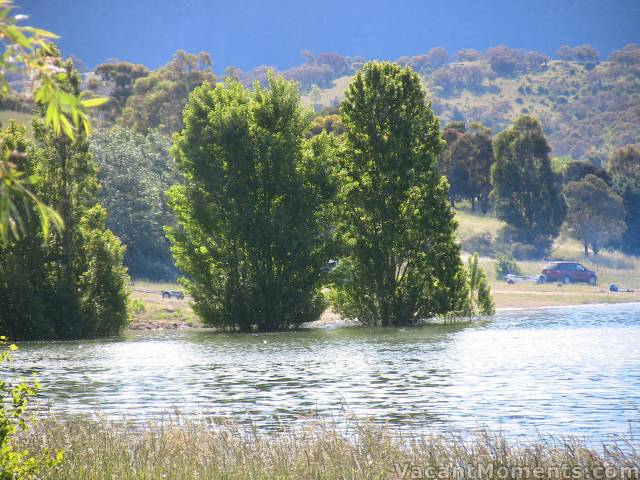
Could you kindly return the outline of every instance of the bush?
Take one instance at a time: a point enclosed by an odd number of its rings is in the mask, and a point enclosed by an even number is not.
[[[512,256],[504,255],[500,255],[496,258],[495,267],[496,278],[500,279],[508,274],[521,275],[522,271]]]
[[[552,240],[544,237],[537,237],[532,243],[522,242],[522,233],[516,229],[507,225],[500,230],[496,237],[495,244],[501,247],[497,250],[504,255],[511,256],[518,260],[527,260],[544,258],[548,254],[552,244]]]
[[[138,299],[132,299],[130,305],[132,314],[138,314],[142,313],[146,311],[145,305],[143,301]]]
[[[485,272],[479,267],[478,262],[479,257],[477,252],[469,257],[466,269],[469,295],[468,302],[468,312],[469,316],[492,315],[495,313],[495,305],[491,294],[491,290],[488,284]]]
[[[474,234],[461,241],[461,249],[466,252],[476,252],[483,256],[493,257],[497,253],[492,235],[486,232]]]
[[[524,243],[516,242],[511,245],[510,251],[511,256],[518,260],[530,260],[542,258],[546,254],[546,249],[540,250],[534,245]]]
[[[64,453],[58,450],[53,457],[45,447],[35,458],[28,450],[16,449],[15,442],[17,434],[28,430],[26,411],[29,401],[36,393],[38,387],[38,383],[30,384],[24,382],[14,385],[0,378],[0,480],[18,479],[25,480],[42,478],[61,464],[64,458]],[[18,348],[14,345],[8,345],[6,336],[0,336],[0,364],[11,361],[10,352]]]

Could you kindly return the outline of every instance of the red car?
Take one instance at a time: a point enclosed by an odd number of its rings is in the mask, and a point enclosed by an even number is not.
[[[545,282],[551,282],[558,281],[566,284],[574,282],[585,282],[591,285],[597,284],[598,277],[596,272],[589,270],[579,263],[573,262],[558,261],[549,263],[543,267],[542,274]]]

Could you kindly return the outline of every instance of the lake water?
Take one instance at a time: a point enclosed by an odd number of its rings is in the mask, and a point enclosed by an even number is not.
[[[574,434],[596,440],[638,428],[640,421],[640,304],[500,312],[492,320],[476,324],[411,328],[368,329],[351,327],[311,329],[305,331],[265,334],[217,334],[200,330],[161,331],[133,333],[123,338],[93,341],[24,343],[10,368],[17,374],[35,370],[43,387],[38,408],[69,413],[101,411],[113,417],[126,416],[135,421],[176,411],[251,420],[266,428],[282,422],[298,422],[315,413],[342,418],[343,414],[437,430],[486,427],[516,435],[547,434]]]

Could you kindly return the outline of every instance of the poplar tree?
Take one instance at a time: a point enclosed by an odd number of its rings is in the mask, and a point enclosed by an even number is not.
[[[335,189],[329,174],[334,141],[326,133],[308,141],[304,139],[308,121],[301,107],[300,97],[296,84],[270,75],[266,89],[256,83],[252,92],[232,77],[214,87],[203,85],[192,92],[184,112],[184,129],[176,138],[172,152],[185,181],[170,190],[169,195],[177,226],[168,230],[176,265],[185,275],[181,280],[194,301],[194,310],[206,324],[225,329],[252,329],[269,330],[290,328],[319,318],[325,306],[318,286],[325,274],[332,231],[326,206]]]
[[[386,62],[371,62],[359,71],[348,88],[340,110],[346,131],[344,149],[339,157],[341,187],[337,204],[337,228],[347,253],[333,273],[335,281],[331,295],[334,308],[344,315],[365,324],[379,326],[412,324],[424,318],[466,310],[467,282],[455,236],[456,223],[448,199],[448,185],[446,179],[435,172],[435,162],[443,147],[437,118],[428,101],[418,75],[410,69]]]

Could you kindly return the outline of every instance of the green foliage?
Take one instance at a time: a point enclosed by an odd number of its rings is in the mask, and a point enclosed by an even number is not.
[[[309,96],[313,104],[314,111],[318,111],[320,107],[319,103],[321,99],[321,91],[320,87],[316,84],[312,84],[310,91]]]
[[[440,158],[440,169],[446,175],[451,187],[450,194],[452,201],[463,199],[470,199],[474,212],[478,203],[483,213],[487,213],[489,206],[489,194],[491,190],[491,168],[493,164],[493,150],[490,130],[479,124],[473,124],[468,131],[464,125],[458,126],[461,130],[456,129],[457,123],[451,123],[445,128],[444,137],[447,141],[447,145]]]
[[[581,180],[568,183],[564,190],[564,194],[568,208],[566,219],[567,225],[574,236],[583,242],[585,257],[588,257],[590,246],[596,256],[602,247],[619,240],[626,229],[623,199],[612,190],[601,178],[588,174]]]
[[[319,115],[313,118],[308,131],[307,136],[309,137],[317,135],[324,131],[336,135],[341,135],[345,130],[340,116],[336,114],[328,114],[326,115]]]
[[[611,178],[608,172],[602,167],[594,165],[587,161],[581,160],[583,161],[571,161],[566,167],[563,172],[563,182],[566,184],[573,181],[579,181],[588,175],[594,175],[600,178],[608,185],[612,184]]]
[[[37,213],[40,220],[42,230],[47,233],[51,224],[58,230],[62,229],[64,225],[62,218],[55,210],[44,203],[29,189],[39,181],[36,175],[25,176],[24,172],[17,171],[15,163],[11,161],[11,155],[9,150],[4,150],[5,160],[0,162],[0,242],[7,242],[10,236],[19,240],[24,228],[24,220],[21,212],[32,206]]]
[[[337,229],[345,248],[345,256],[333,273],[334,283],[330,297],[335,309],[344,315],[369,325],[400,325],[413,324],[421,319],[462,310],[466,301],[465,275],[455,238],[455,223],[448,199],[448,183],[436,174],[433,164],[442,147],[437,118],[428,104],[418,76],[409,68],[403,69],[393,63],[371,62],[358,72],[348,89],[340,110],[346,130],[344,147],[340,157],[341,187],[337,203]]]
[[[144,301],[143,301],[139,299],[132,299],[131,302],[131,311],[133,315],[142,313],[146,311],[146,307],[145,306]]]
[[[307,125],[295,83],[270,75],[267,89],[256,84],[252,92],[232,78],[212,88],[206,84],[194,90],[184,111],[185,130],[175,137],[173,152],[178,167],[185,179],[184,184],[173,187],[168,194],[178,226],[168,229],[176,264],[186,276],[182,281],[193,299],[195,312],[208,324],[222,328],[247,330],[253,327],[263,330],[293,327],[318,318],[325,306],[318,288],[329,257],[332,231],[326,206],[334,195],[335,186],[329,174],[335,147],[333,138],[324,134],[305,142],[304,135]]]
[[[107,225],[127,247],[124,262],[133,278],[174,281],[177,273],[170,254],[169,245],[163,230],[164,225],[172,224],[172,217],[164,194],[175,181],[177,174],[173,160],[169,154],[170,138],[156,130],[143,135],[122,127],[95,132],[91,138],[91,147],[99,170],[98,177],[101,186],[98,196],[99,202],[106,207],[109,213]]]
[[[182,113],[190,92],[196,87],[206,82],[211,87],[215,82],[215,77],[212,71],[212,62],[208,54],[204,52],[194,55],[181,50],[175,53],[171,62],[146,76],[142,76],[136,79],[133,85],[133,93],[127,98],[121,119],[123,124],[141,132],[156,128],[167,135],[183,129]]]
[[[0,136],[1,144],[17,153],[17,169],[26,176],[36,175],[43,180],[35,185],[34,193],[46,204],[55,205],[65,225],[62,232],[47,233],[35,219],[32,205],[22,206],[25,235],[19,239],[13,239],[0,245],[0,303],[4,306],[0,311],[0,329],[19,339],[44,338],[74,338],[118,334],[128,321],[127,302],[128,275],[121,264],[124,249],[117,238],[105,227],[106,211],[95,203],[97,184],[95,168],[85,135],[80,133],[73,139],[60,136],[40,122],[34,122],[35,141],[26,140],[24,128],[14,123]],[[79,78],[69,70],[67,88],[77,93]]]
[[[486,275],[482,268],[478,266],[479,255],[475,253],[469,257],[466,270],[468,287],[467,316],[472,317],[482,315],[493,315],[495,312],[495,307]]]
[[[28,450],[21,450],[16,448],[15,444],[16,434],[28,430],[27,415],[26,411],[30,400],[36,393],[39,387],[37,382],[30,384],[24,381],[14,384],[6,380],[0,380],[0,480],[11,480],[15,479],[28,480],[36,480],[53,471],[64,461],[64,452],[60,450],[53,454],[45,448],[34,457]],[[0,365],[11,361],[10,352],[17,350],[15,344],[8,345],[6,336],[0,336]]]
[[[12,15],[15,4],[10,0],[0,0],[0,36],[3,40],[4,54],[0,56],[0,96],[5,98],[9,91],[8,75],[17,74],[30,78],[30,83],[35,103],[46,107],[45,124],[53,129],[55,134],[63,133],[71,139],[75,137],[77,131],[83,130],[88,132],[90,128],[88,109],[104,104],[107,99],[99,98],[84,100],[66,90],[66,71],[61,66],[60,54],[56,47],[50,42],[57,37],[53,33],[33,27],[19,25],[22,15]],[[60,231],[64,223],[54,210],[41,201],[29,188],[39,180],[35,174],[27,177],[16,170],[15,163],[9,161],[9,152],[4,152],[4,158],[0,162],[0,242],[7,242],[9,235],[18,239],[23,228],[23,218],[20,214],[21,206],[28,208],[33,207],[39,216],[44,231],[48,230],[50,224]]]
[[[98,65],[95,70],[95,77],[90,78],[87,87],[88,91],[94,94],[106,93],[109,97],[109,101],[98,109],[94,114],[94,118],[102,125],[111,125],[121,115],[127,100],[133,92],[133,86],[135,81],[139,78],[148,76],[150,72],[145,66],[126,62],[114,62]]]
[[[495,266],[495,270],[496,278],[501,279],[508,274],[521,275],[522,271],[517,263],[514,258],[509,255],[502,254],[496,257]]]
[[[608,167],[613,183],[614,189],[623,199],[626,215],[625,220],[627,229],[622,238],[622,249],[630,253],[640,254],[640,148],[635,145],[629,145],[615,151],[609,160]]]
[[[554,173],[561,175],[565,173],[565,172],[573,161],[573,158],[569,156],[559,156],[551,158],[551,166]]]
[[[519,241],[531,244],[543,242],[556,236],[563,221],[566,209],[560,190],[558,179],[552,170],[549,158],[549,147],[543,134],[541,125],[534,117],[522,116],[512,126],[497,135],[494,142],[495,163],[492,172],[493,194],[497,216],[513,228],[515,238]]]

